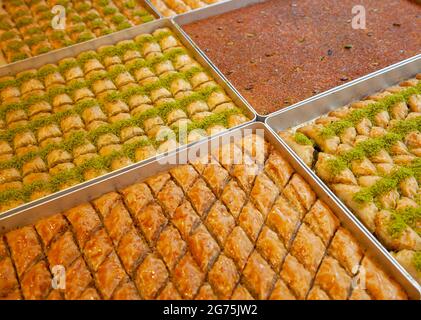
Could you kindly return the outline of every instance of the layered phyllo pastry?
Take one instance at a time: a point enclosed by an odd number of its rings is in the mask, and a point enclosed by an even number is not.
[[[85,41],[151,21],[155,18],[140,1],[128,0],[92,0],[88,1],[68,0],[14,0],[3,2],[3,6],[0,11],[0,47],[8,63],[13,62]],[[54,16],[60,12],[53,13],[53,8],[57,5],[61,5],[64,9],[66,18],[64,28],[53,28],[52,23]]]
[[[381,92],[375,93],[360,101],[353,102],[296,129],[278,133],[290,145],[306,164],[314,169],[316,173],[382,243],[411,274],[421,284],[421,107],[421,74],[402,82]]]
[[[0,236],[0,299],[223,299],[244,300],[261,299],[284,300],[307,299],[317,300],[340,299],[406,299],[407,295],[400,285],[391,278],[327,206],[312,190],[309,184],[297,173],[278,151],[258,135],[250,134],[187,164],[179,165],[118,191],[105,194],[97,199],[9,232]],[[52,274],[56,274],[58,266],[66,276],[65,288],[51,288]]]
[[[189,11],[197,9],[202,8],[208,5],[220,2],[221,0],[151,0],[152,5],[165,17],[173,16],[179,14],[185,13]]]
[[[56,64],[48,64],[37,70],[26,70],[15,75],[0,78],[0,211],[4,211],[21,204],[41,197],[175,148],[182,144],[186,144],[236,126],[249,120],[211,76],[199,64],[169,29],[158,29],[152,34],[142,34],[131,40],[123,41],[112,46],[104,46],[95,51],[84,52],[75,57],[63,59]]]

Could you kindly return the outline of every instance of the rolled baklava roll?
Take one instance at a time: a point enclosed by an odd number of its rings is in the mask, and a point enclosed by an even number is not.
[[[163,55],[162,50],[159,44],[152,35],[148,34],[143,34],[136,37],[135,41],[139,47],[142,57],[149,61],[155,58],[161,57]]]
[[[169,8],[164,1],[165,0],[151,0],[152,3],[156,9],[166,17],[168,17],[176,15],[176,12]]]
[[[169,28],[163,28],[155,30],[152,34],[155,37],[159,38],[159,42],[158,42],[163,52],[163,53],[167,53],[173,50],[178,49],[182,49],[184,48],[181,44],[175,37],[172,32]]]
[[[69,81],[75,79],[79,79],[84,78],[84,73],[77,60],[78,59],[72,58],[66,58],[59,61],[59,65],[60,73],[65,77],[66,81]]]

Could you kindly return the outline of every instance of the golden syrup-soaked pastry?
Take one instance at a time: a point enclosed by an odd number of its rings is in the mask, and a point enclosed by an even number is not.
[[[218,258],[209,272],[208,276],[208,280],[217,294],[220,299],[228,299],[231,295],[237,284],[240,279],[240,276],[236,268],[234,261],[226,256],[221,254]]]
[[[359,288],[354,288],[349,298],[349,300],[372,300],[372,299],[368,293],[364,290]]]
[[[252,296],[246,288],[240,284],[239,284],[234,291],[231,297],[231,300],[254,300],[253,296]]]
[[[318,286],[316,285],[317,286],[313,286],[313,287],[310,291],[307,297],[308,300],[330,300],[329,296]]]
[[[193,257],[201,268],[201,270],[206,271],[215,260],[218,255],[221,251],[218,245],[204,225],[200,225],[191,235],[188,240],[188,245],[191,253]]]
[[[231,166],[234,164],[240,164],[244,162],[244,155],[240,147],[239,147],[233,143],[227,143],[222,146],[216,150],[211,153],[213,153],[215,157],[219,162],[226,170],[231,171]]]
[[[109,193],[97,199],[93,202],[97,210],[100,214],[102,218],[104,225],[107,230],[110,237],[115,245],[117,245],[124,234],[125,234],[130,230],[133,223],[130,215],[123,203],[120,195],[116,193]]]
[[[268,299],[275,280],[275,272],[271,269],[269,265],[256,250],[251,255],[243,271],[244,283],[246,287],[253,296],[259,300]]]
[[[288,247],[293,235],[297,228],[300,221],[300,213],[291,206],[288,201],[282,196],[280,196],[275,203],[273,207],[269,213],[267,217],[267,225],[277,232],[278,236],[280,236],[283,241],[285,246]]]
[[[253,250],[254,246],[252,242],[249,239],[244,231],[240,226],[236,226],[228,238],[225,244],[225,249],[224,251],[226,255],[234,260],[239,270],[243,270],[248,258]]]
[[[347,273],[340,265],[338,261],[332,257],[326,256],[323,260],[320,266],[315,279],[315,284],[319,286],[334,299],[341,300],[347,299],[348,295],[351,285],[351,277]]]
[[[216,201],[210,210],[206,218],[206,222],[205,223],[207,227],[212,234],[222,247],[227,238],[234,228],[236,224],[235,220],[224,205],[220,201]]]
[[[99,300],[101,299],[96,289],[91,287],[89,288],[87,288],[78,299],[79,300]]]
[[[15,123],[20,121],[23,124],[25,124],[27,119],[28,119],[27,113],[22,109],[18,109],[16,110],[11,110],[6,112],[5,116],[5,120],[8,127],[9,127]]]
[[[13,139],[13,144],[15,149],[23,147],[30,145],[36,145],[37,143],[35,136],[31,131],[25,131],[16,134]]]
[[[278,279],[276,282],[272,292],[269,298],[271,300],[296,300],[295,296],[293,294],[290,290],[286,285],[282,279]]]
[[[361,187],[357,186],[339,184],[335,184],[331,186],[332,189],[345,204],[354,211],[356,215],[357,215],[370,231],[374,232],[375,228],[375,218],[378,212],[378,210],[374,203],[369,203],[363,204],[359,203],[354,200],[354,195],[361,190]]]
[[[189,201],[185,201],[176,209],[172,219],[172,223],[176,226],[179,231],[184,239],[188,239],[193,231],[198,227],[200,223],[200,219],[194,210]]]
[[[274,232],[269,228],[265,226],[262,230],[257,241],[256,247],[259,252],[270,264],[273,269],[278,272],[287,253],[286,249],[282,242],[278,237],[275,232]]]
[[[168,222],[168,220],[165,216],[161,207],[156,203],[151,203],[134,215],[135,220],[149,244],[153,245],[158,239],[160,233]]]
[[[21,178],[20,174],[18,170],[14,168],[8,168],[0,171],[0,182],[3,183],[11,182],[21,180]]]
[[[218,298],[214,292],[213,293],[212,287],[208,284],[210,283],[206,283],[202,285],[197,294],[195,298],[195,300],[217,300]]]
[[[323,257],[325,252],[325,248],[323,243],[319,237],[314,234],[311,230],[306,224],[302,224],[292,244],[291,248],[291,252],[305,268],[314,275]]]
[[[236,178],[241,188],[248,194],[250,193],[254,183],[256,176],[260,173],[261,169],[250,157],[244,155],[244,161],[240,164],[233,164],[231,171],[232,176]]]
[[[100,266],[95,274],[95,280],[101,293],[105,299],[110,299],[114,291],[119,285],[123,281],[128,277],[124,270],[115,252],[112,252]]]
[[[283,158],[279,152],[273,151],[269,156],[265,166],[265,170],[267,174],[277,185],[280,190],[285,187],[294,172],[294,170],[288,162]]]
[[[86,265],[84,260],[80,256],[75,262],[66,269],[66,286],[64,296],[67,300],[73,300],[77,299],[81,297],[85,290],[93,280],[89,270]]]
[[[370,295],[377,300],[398,300],[407,299],[405,292],[381,269],[378,266],[372,259],[367,256],[365,256],[362,261],[361,267],[364,268],[366,285],[366,288]]]
[[[137,183],[139,184],[134,184],[120,191],[124,198],[125,203],[133,215],[140,213],[141,209],[149,203],[153,201],[153,197],[151,191],[145,183]]]
[[[336,136],[334,136],[330,138],[324,138],[319,134],[320,130],[324,127],[321,125],[309,125],[299,128],[297,131],[307,136],[316,142],[317,145],[319,145],[322,151],[329,154],[335,154],[338,147],[340,143],[340,138]]]
[[[155,195],[159,193],[160,189],[161,190],[171,177],[168,173],[162,173],[147,179],[145,182],[152,190]]]
[[[47,167],[44,161],[43,161],[41,157],[35,157],[35,158],[31,160],[24,163],[22,167],[22,172],[24,176],[25,176],[32,173],[43,172],[47,170]]]
[[[157,297],[157,300],[182,300],[182,298],[178,292],[176,288],[173,284],[174,283],[169,282]]]
[[[297,259],[293,255],[288,254],[283,265],[280,275],[281,278],[285,283],[292,291],[297,298],[301,300],[305,298],[310,288],[311,282],[313,278],[308,270],[305,269],[303,265],[299,263]]]
[[[347,168],[343,170],[338,174],[334,176],[330,175],[329,165],[329,161],[335,159],[335,157],[326,153],[318,153],[318,160],[315,165],[315,170],[318,176],[323,180],[328,183],[333,183],[353,185],[357,185],[357,181],[354,175],[351,170]]]
[[[112,299],[115,300],[139,300],[141,299],[139,294],[135,286],[132,282],[128,282],[126,283],[125,283],[119,287],[114,291]]]
[[[206,182],[202,179],[198,179],[193,185],[187,193],[188,196],[192,204],[199,216],[204,217],[207,213],[214,202],[215,201],[215,197],[211,190],[207,187]]]
[[[405,249],[414,250],[421,250],[421,238],[419,234],[410,227],[406,226],[398,236],[394,236],[390,234],[389,230],[392,217],[392,213],[387,210],[382,210],[377,213],[375,220],[376,224],[376,234],[378,237],[387,248],[391,250],[401,250]]]
[[[156,247],[158,252],[161,256],[169,269],[171,272],[180,258],[185,253],[186,249],[186,243],[182,239],[177,229],[172,226],[168,226],[165,230],[162,231],[158,240]]]
[[[411,176],[402,180],[399,185],[399,189],[401,193],[404,197],[406,197],[414,199],[419,189],[419,186],[417,181],[415,177]]]
[[[256,241],[264,222],[264,218],[262,214],[257,210],[250,200],[243,208],[240,215],[238,219],[239,224],[248,236],[253,242]]]
[[[49,248],[50,243],[57,234],[61,234],[66,230],[68,226],[66,221],[62,214],[57,214],[53,216],[40,221],[35,224],[35,228],[45,248]]]
[[[224,188],[228,182],[229,180],[229,175],[228,171],[221,166],[218,162],[214,161],[207,165],[204,170],[202,174],[204,179],[209,185],[214,193],[218,196],[221,194]]]
[[[232,215],[237,219],[246,201],[247,197],[245,193],[239,186],[237,182],[232,179],[225,187],[221,196],[222,201],[229,210]]]
[[[248,135],[243,138],[241,142],[242,148],[246,152],[255,160],[257,164],[263,164],[266,160],[271,150],[272,146],[261,136],[257,134]]]
[[[6,234],[6,240],[10,250],[19,279],[23,274],[33,263],[42,253],[42,249],[40,244],[38,240],[36,232],[34,228],[28,226],[23,228],[12,231]]]
[[[60,291],[56,290],[51,290],[46,299],[49,300],[63,300],[63,297]]]
[[[54,242],[50,246],[47,255],[49,263],[52,267],[59,265],[66,267],[70,266],[73,261],[80,256],[79,250],[75,242],[74,242],[72,233],[69,230],[62,235]]]
[[[27,271],[22,277],[20,281],[21,290],[25,299],[30,300],[37,300],[46,298],[46,293],[48,293],[51,288],[51,276],[47,266],[44,261],[40,261],[28,269]]]
[[[108,256],[113,250],[113,245],[111,240],[103,227],[93,234],[85,244],[83,249],[84,255],[90,267],[93,271],[97,271],[100,266],[105,260]]]
[[[323,242],[325,246],[329,243],[340,223],[338,219],[331,211],[327,205],[322,201],[318,199],[314,204],[310,210],[306,215],[303,222],[306,222],[310,228]]]
[[[292,208],[298,212],[299,212],[300,218],[301,219],[303,218],[307,211],[303,204],[300,200],[300,195],[299,191],[296,190],[291,183],[287,183],[289,184],[284,188],[282,192],[282,196],[287,200]]]
[[[341,265],[346,269],[349,274],[354,274],[358,271],[358,267],[363,256],[363,250],[359,245],[357,241],[347,229],[340,227],[333,238],[329,247],[329,254],[340,262]]]
[[[73,228],[75,235],[80,247],[83,248],[85,244],[89,239],[93,231],[97,229],[101,226],[101,222],[97,214],[93,208],[90,204],[84,204],[73,208],[64,213],[65,216],[69,221]]]
[[[411,250],[400,250],[400,251],[393,255],[396,259],[410,274],[418,283],[421,283],[421,271],[417,270],[413,263],[415,256],[416,252]]]
[[[316,195],[312,190],[312,189],[308,183],[299,175],[298,174],[294,174],[289,183],[296,192],[300,201],[304,207],[306,211],[310,210],[310,209],[316,200]]]
[[[176,185],[173,181],[169,180],[165,185],[158,194],[157,197],[160,202],[163,206],[168,214],[172,216],[175,210],[181,202],[184,197],[184,195],[182,189]]]
[[[47,162],[48,166],[50,169],[57,165],[61,163],[71,162],[72,161],[72,157],[70,153],[65,150],[61,149],[56,149],[47,154]]]
[[[175,285],[182,294],[184,299],[188,299],[190,300],[194,298],[204,280],[204,275],[195,261],[191,255],[188,252],[178,263],[174,270],[173,277],[173,281]]]
[[[309,145],[307,144],[305,145],[297,143],[292,133],[291,133],[287,131],[283,131],[278,133],[283,140],[291,147],[304,162],[306,164],[311,167],[314,161],[314,156],[315,150],[313,145]]]
[[[4,299],[4,297],[11,293],[14,289],[18,287],[18,283],[12,261],[9,257],[3,257],[5,258],[0,258],[0,275],[1,279],[0,284],[0,300]]]
[[[257,176],[252,190],[250,195],[254,202],[255,202],[256,206],[265,217],[275,201],[279,191],[277,187],[267,175],[262,173]]]
[[[182,188],[185,192],[191,187],[196,179],[197,179],[198,175],[197,173],[191,165],[180,165],[170,170],[171,175],[173,176],[176,181]]]
[[[138,231],[132,226],[131,230],[126,233],[121,239],[117,248],[117,253],[121,260],[125,269],[129,275],[132,275],[138,262],[150,251],[146,243],[142,238]]]

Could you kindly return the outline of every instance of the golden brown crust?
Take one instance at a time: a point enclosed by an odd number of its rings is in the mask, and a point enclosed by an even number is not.
[[[220,299],[228,299],[231,295],[236,285],[240,278],[240,276],[236,268],[234,261],[222,254],[221,254],[209,272],[208,276],[208,280],[214,289]]]
[[[324,203],[317,199],[307,183],[290,169],[279,153],[269,151],[271,147],[258,138],[250,147],[244,144],[253,140],[248,138],[241,145],[251,153],[243,157],[244,164],[235,163],[239,148],[218,150],[211,164],[181,166],[120,191],[108,193],[93,201],[19,229],[0,237],[0,299],[110,299],[121,300],[144,299],[274,299],[284,300],[303,299],[359,299],[389,297],[405,298],[400,288],[376,265],[366,258],[360,266],[364,253],[356,239],[340,225],[338,220]],[[52,280],[57,281],[56,267],[64,266],[66,273],[66,289],[52,289]],[[366,267],[369,273],[367,290],[361,287]],[[351,287],[352,273],[358,274],[354,280],[359,286],[355,288]],[[257,164],[251,160],[251,156],[257,157]],[[262,154],[256,148],[264,146]]]

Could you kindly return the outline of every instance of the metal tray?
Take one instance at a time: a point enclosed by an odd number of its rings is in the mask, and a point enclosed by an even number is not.
[[[279,136],[277,132],[300,126],[306,123],[310,123],[319,117],[339,107],[341,107],[351,102],[365,97],[402,81],[410,78],[421,72],[421,54],[414,57],[390,66],[341,86],[328,91],[322,94],[272,114],[267,118],[265,122],[275,135]],[[288,150],[293,153],[300,164],[308,169],[315,180],[327,190],[331,197],[335,199],[348,214],[354,216],[357,224],[368,233],[368,229],[362,223],[316,174],[312,169],[307,166],[291,148],[287,146]],[[387,251],[377,239],[376,241],[385,253]],[[390,256],[394,263],[398,264],[397,260]],[[406,270],[407,277],[413,278]]]
[[[115,191],[148,178],[160,172],[168,170],[177,165],[177,159],[191,159],[202,154],[203,150],[208,150],[240,138],[246,134],[254,133],[263,134],[266,140],[274,146],[303,178],[308,182],[319,198],[327,204],[346,228],[353,233],[363,247],[368,250],[387,272],[395,278],[406,291],[410,298],[419,300],[421,296],[420,288],[410,279],[406,273],[372,235],[359,225],[355,223],[355,218],[343,209],[339,202],[327,192],[326,188],[313,178],[312,172],[304,165],[291,152],[284,142],[263,123],[255,122],[198,143],[190,147],[185,147],[167,154],[147,163],[140,163],[122,172],[115,172],[108,177],[96,181],[92,181],[77,190],[73,190],[48,201],[24,209],[19,212],[9,213],[0,217],[0,234],[18,227],[34,223],[40,219],[69,209],[84,202],[90,201],[108,192]]]
[[[25,66],[27,65],[31,66],[33,62],[37,62],[39,58],[43,58],[50,55],[54,56],[57,52],[72,48],[77,47],[86,42],[79,43],[81,44],[76,44],[66,47],[58,49],[42,54],[25,59],[10,63],[6,63],[0,65],[0,77],[9,74],[5,70],[10,67],[12,73],[16,73],[23,70],[28,69],[26,66],[22,69],[18,66],[24,63]],[[154,16],[157,21],[163,17],[148,0],[135,0],[141,3],[145,8],[150,13]],[[95,40],[99,39],[106,38],[113,34],[118,33],[124,33],[129,30],[137,28],[138,26],[142,26],[144,24],[136,26],[130,28],[115,32],[114,33],[98,37],[88,41],[87,42],[97,41]],[[17,69],[19,71],[13,71]],[[33,66],[36,68],[38,66]],[[1,6],[1,0],[0,3]]]
[[[99,38],[70,47],[61,49],[45,55],[34,57],[12,65],[0,68],[0,76],[7,74],[16,73],[27,69],[38,68],[49,63],[56,63],[63,58],[75,56],[87,50],[95,50],[101,46],[113,44],[123,40],[132,39],[136,36],[145,33],[150,33],[159,28],[167,27],[171,29],[193,57],[209,72],[217,83],[222,87],[237,106],[241,108],[250,120],[236,127],[243,126],[256,120],[256,115],[253,109],[244,98],[237,94],[237,92],[222,79],[211,63],[198,51],[191,44],[180,31],[179,27],[169,18],[158,20]],[[11,214],[21,211],[24,211],[31,207],[35,207],[44,202],[49,202],[80,189],[100,181],[111,178],[115,175],[126,171],[140,163],[145,163],[151,161],[160,155],[143,160],[133,165],[118,170],[105,175],[64,190],[52,194],[1,213],[0,216]],[[198,142],[191,143],[180,147],[181,148],[192,145]],[[223,134],[219,132],[216,136]],[[235,129],[235,127],[228,130]]]

